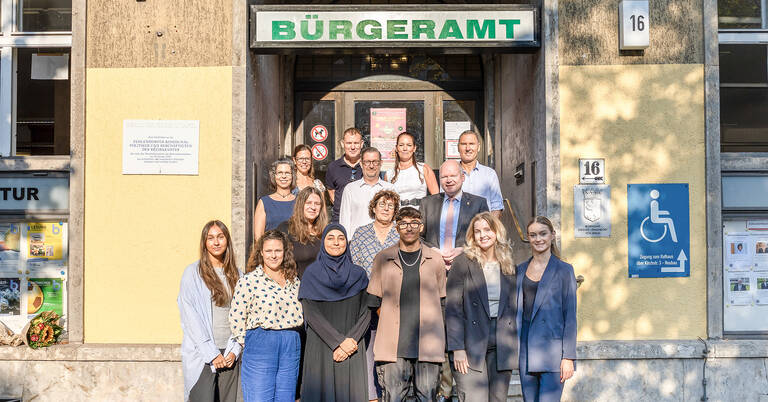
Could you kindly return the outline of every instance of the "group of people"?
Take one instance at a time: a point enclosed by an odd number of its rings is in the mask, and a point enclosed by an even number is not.
[[[506,401],[512,370],[519,369],[525,401],[559,401],[565,381],[573,375],[576,345],[576,283],[572,266],[559,259],[553,225],[546,217],[537,216],[526,226],[532,257],[519,265],[514,264],[509,238],[499,218],[503,205],[496,171],[479,163],[480,137],[473,130],[462,133],[458,143],[461,161],[448,160],[440,166],[438,178],[428,165],[416,161],[415,136],[404,131],[397,137],[394,167],[381,175],[381,152],[373,147],[364,148],[361,131],[352,127],[343,133],[343,157],[329,164],[324,184],[315,178],[310,149],[303,144],[295,148],[292,158],[279,159],[270,166],[270,179],[274,192],[260,199],[254,215],[254,241],[244,274],[236,267],[229,230],[220,220],[206,223],[200,237],[200,259],[184,270],[178,300],[183,331],[182,356],[186,400],[195,401],[265,401],[432,401],[449,400],[454,393],[460,401]],[[326,192],[334,209],[326,212]]]

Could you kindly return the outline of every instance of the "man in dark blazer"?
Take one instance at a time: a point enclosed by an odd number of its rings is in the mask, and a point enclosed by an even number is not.
[[[462,252],[469,223],[475,215],[488,210],[487,202],[485,198],[461,191],[464,180],[463,173],[458,162],[450,160],[443,163],[439,172],[441,188],[445,192],[428,196],[422,199],[420,205],[420,211],[424,220],[424,229],[421,235],[425,243],[440,252],[443,256],[446,264],[450,264],[456,256]],[[447,217],[452,213],[454,220],[448,223]],[[451,212],[449,203],[454,204]],[[446,237],[446,231],[453,234]]]

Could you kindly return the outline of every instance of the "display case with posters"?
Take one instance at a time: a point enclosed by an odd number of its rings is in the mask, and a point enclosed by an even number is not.
[[[0,322],[16,333],[20,332],[27,322],[38,313],[51,310],[62,316],[61,322],[66,329],[67,323],[68,281],[68,226],[67,221],[69,209],[69,179],[66,172],[36,172],[31,174],[18,173],[0,174]]]
[[[723,263],[724,301],[723,305],[724,317],[724,331],[728,334],[759,335],[768,334],[768,219],[734,218],[724,218],[723,227]]]

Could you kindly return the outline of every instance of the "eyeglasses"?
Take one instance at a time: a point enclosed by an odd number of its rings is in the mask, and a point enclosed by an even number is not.
[[[351,174],[349,179],[350,181],[354,181],[357,180],[356,176],[357,170],[358,169],[354,168],[351,170]]]
[[[414,229],[418,229],[422,224],[422,222],[418,221],[414,221],[410,222],[402,222],[397,224],[397,227],[402,230],[404,230],[407,228]]]
[[[376,160],[369,161],[371,160],[367,161],[362,161],[362,164],[365,166],[378,166],[381,162],[382,161]]]
[[[395,208],[395,204],[391,202],[379,201],[377,204],[378,207],[381,208],[393,210]]]
[[[303,163],[307,163],[311,161],[311,158],[307,157],[303,157],[301,158],[296,158],[296,161],[299,162]]]
[[[279,176],[288,177],[292,176],[292,172],[277,172],[276,171],[275,176],[281,177]]]

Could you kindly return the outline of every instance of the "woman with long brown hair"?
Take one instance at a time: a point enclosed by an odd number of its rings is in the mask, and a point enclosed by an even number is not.
[[[300,281],[296,274],[296,266],[293,260],[291,246],[286,235],[276,230],[266,232],[252,248],[245,275],[238,281],[229,318],[233,335],[240,344],[244,345],[241,372],[243,395],[245,401],[273,401],[286,402],[295,400],[295,389],[298,375],[300,352],[300,341],[298,329],[303,323],[303,311],[297,297]]]
[[[460,401],[495,402],[506,401],[508,388],[512,373],[518,366],[517,327],[516,323],[517,307],[516,277],[511,248],[503,225],[491,212],[478,213],[471,221],[466,234],[464,252],[454,260],[448,276],[446,310],[447,349],[452,352],[452,369]]]
[[[187,266],[183,274],[177,301],[181,316],[181,323],[184,336],[181,347],[186,401],[235,401],[237,397],[240,364],[237,358],[240,354],[241,347],[232,336],[228,320],[233,292],[241,272],[237,269],[230,234],[225,224],[217,220],[207,222],[202,230],[199,249],[200,257],[198,261]]]
[[[520,329],[520,342],[519,365],[522,392],[525,401],[560,401],[565,381],[573,376],[575,369],[577,330],[576,308],[577,304],[576,283],[573,266],[561,260],[555,242],[555,230],[550,220],[543,216],[536,216],[526,227],[532,253],[532,257],[518,266],[517,286],[518,290],[518,309],[517,322]]]
[[[430,166],[425,163],[417,162],[416,157],[417,146],[415,143],[415,136],[408,132],[402,132],[397,136],[395,152],[395,163],[394,167],[386,172],[386,180],[392,183],[396,192],[400,195],[400,206],[412,206],[418,208],[421,199],[428,194],[435,194],[439,192],[439,188],[436,177]]]
[[[325,192],[326,189],[321,180],[315,178],[315,172],[311,149],[309,145],[305,144],[299,144],[294,148],[292,156],[295,164],[297,173],[296,178],[296,192],[297,192],[307,187],[313,187],[320,191],[321,195]]]
[[[316,259],[321,247],[320,236],[328,221],[328,215],[321,191],[314,187],[306,187],[297,194],[292,216],[286,221],[281,223],[276,229],[287,234],[293,247],[293,252],[299,278],[303,276],[306,267]]]

